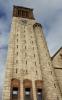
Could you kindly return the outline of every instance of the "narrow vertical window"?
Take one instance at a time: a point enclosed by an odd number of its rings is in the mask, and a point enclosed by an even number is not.
[[[25,34],[24,37],[25,39]]]
[[[16,53],[17,55],[18,57],[18,52]]]
[[[26,40],[23,41],[26,43]]]
[[[18,63],[18,60],[16,60],[16,63]]]
[[[32,43],[33,45],[33,40]]]
[[[18,34],[17,35],[18,37]]]
[[[38,74],[36,70],[36,76]]]
[[[18,17],[20,13],[20,12],[18,9]]]
[[[25,48],[26,50],[26,45]]]
[[[16,72],[17,74],[17,70],[16,68]]]
[[[36,67],[36,63],[35,61],[35,65]]]
[[[34,53],[34,57],[35,59],[35,55]]]
[[[27,62],[26,60],[26,64],[27,66]]]
[[[17,47],[18,49],[18,44]]]
[[[18,43],[18,38],[17,41]]]

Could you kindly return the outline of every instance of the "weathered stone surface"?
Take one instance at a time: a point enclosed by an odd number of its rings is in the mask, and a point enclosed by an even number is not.
[[[41,25],[36,22],[36,20],[29,19],[18,17],[13,17],[11,26],[11,30],[9,39],[8,50],[6,65],[6,69],[5,80],[3,91],[3,100],[10,100],[11,95],[10,95],[12,90],[10,89],[12,88],[11,85],[11,80],[14,79],[14,80],[16,79],[20,81],[20,95],[19,100],[24,100],[24,86],[23,82],[24,80],[31,81],[32,83],[32,91],[31,95],[33,99],[33,100],[37,100],[36,93],[36,87],[35,85],[36,79],[39,83],[39,80],[42,81],[40,86],[39,87],[43,89],[43,95],[45,98],[45,100],[62,100],[60,91],[59,90],[58,86],[56,82],[56,78],[54,74],[54,71],[52,63],[47,46],[43,33],[43,31]]]
[[[54,69],[57,80],[57,82],[59,86],[61,93],[62,95],[62,48],[60,48],[55,54],[52,58],[53,66],[54,64]]]

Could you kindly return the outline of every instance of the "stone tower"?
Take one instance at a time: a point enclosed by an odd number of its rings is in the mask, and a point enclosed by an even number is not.
[[[44,36],[41,24],[37,23],[33,15],[33,9],[23,7],[15,6],[14,5],[13,12],[13,16],[12,20],[10,36],[8,48],[8,53],[6,65],[5,80],[3,91],[3,100],[62,100],[61,97],[61,95],[57,84],[56,79],[53,68],[51,60],[47,46]]]

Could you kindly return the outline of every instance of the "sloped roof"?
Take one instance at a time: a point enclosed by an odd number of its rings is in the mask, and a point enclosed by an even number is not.
[[[62,48],[61,46],[57,51],[51,58],[52,59],[59,53]]]

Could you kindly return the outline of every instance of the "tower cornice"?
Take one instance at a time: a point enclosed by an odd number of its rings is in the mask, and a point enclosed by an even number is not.
[[[34,19],[33,10],[32,8],[22,7],[23,6],[19,7],[21,6],[15,6],[14,4],[13,9],[13,17],[20,17],[30,19]]]

